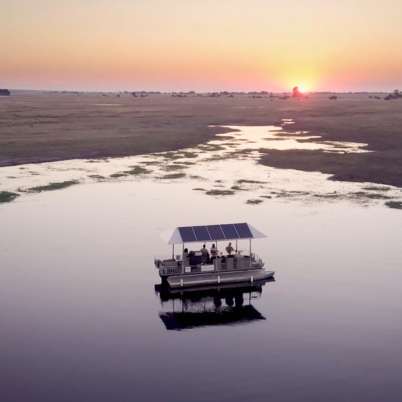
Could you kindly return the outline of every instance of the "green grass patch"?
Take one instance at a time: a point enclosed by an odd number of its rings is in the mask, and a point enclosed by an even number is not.
[[[208,191],[204,194],[215,196],[224,196],[233,195],[236,193],[232,190],[227,190],[213,189]]]
[[[198,175],[190,175],[189,177],[190,179],[199,180],[203,180],[203,181],[207,180],[206,178]]]
[[[93,179],[100,180],[104,180],[105,178],[105,177],[101,175],[94,174],[92,175],[88,175],[88,177]]]
[[[385,202],[385,205],[390,208],[397,209],[402,209],[402,202],[400,201],[389,201]]]
[[[117,172],[119,173],[114,173],[110,175],[110,178],[116,178],[127,177],[128,175],[127,173],[121,172]]]
[[[225,147],[220,145],[208,144],[202,144],[204,145],[199,145],[198,148],[205,152],[212,151],[216,151],[225,150]]]
[[[185,158],[195,158],[199,155],[195,152],[185,151],[183,152],[182,153],[182,157]]]
[[[139,175],[152,173],[150,172],[152,171],[141,166],[131,166],[131,169],[123,172],[124,173],[128,175]]]
[[[5,203],[10,202],[14,200],[18,197],[19,197],[19,194],[12,192],[4,191],[0,191],[0,203]]]
[[[187,175],[184,173],[173,173],[171,174],[167,174],[163,176],[160,177],[160,179],[178,179],[183,178]]]
[[[31,187],[24,191],[28,192],[33,193],[38,193],[46,191],[51,191],[63,189],[69,187],[73,185],[79,184],[79,180],[68,180],[70,181],[56,182],[52,182],[46,185]]]
[[[186,168],[186,166],[182,164],[173,164],[171,165],[166,165],[164,168],[165,171],[174,171],[181,170]]]
[[[245,179],[241,179],[236,181],[238,182],[236,183],[241,184],[265,184],[266,182],[267,181],[250,180]]]
[[[246,201],[246,204],[255,205],[257,205],[263,202],[263,200],[259,199],[250,199]]]
[[[196,164],[196,162],[190,161],[181,161],[177,162],[173,162],[173,164],[180,165],[185,166],[183,167],[191,166]]]
[[[183,158],[182,154],[177,152],[167,152],[162,155],[165,159],[170,160],[175,160]]]
[[[388,191],[392,188],[380,186],[366,186],[368,187],[363,187],[364,190],[373,191]]]
[[[383,194],[373,193],[368,193],[360,191],[356,192],[351,193],[352,198],[367,198],[375,200],[382,200],[388,199],[392,198]]]
[[[238,185],[233,185],[232,187],[231,185],[231,190],[236,191],[248,191],[247,189],[242,187]]]
[[[198,155],[199,154],[195,152],[185,151],[173,151],[162,154],[162,156],[166,159],[171,160],[173,161],[179,159],[183,159],[188,158],[186,159],[196,158]]]
[[[142,164],[151,166],[153,165],[157,165],[161,164],[161,161],[153,160],[155,161],[145,161],[139,162]]]
[[[114,173],[109,176],[112,178],[120,178],[129,176],[133,176],[147,174],[151,173],[151,171],[141,166],[131,166],[131,168],[132,169]]]
[[[314,194],[313,197],[327,199],[333,199],[340,198],[341,196],[341,195],[335,192],[331,193],[321,194]]]

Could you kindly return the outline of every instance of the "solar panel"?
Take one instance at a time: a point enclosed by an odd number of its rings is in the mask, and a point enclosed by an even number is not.
[[[212,240],[224,240],[225,238],[224,234],[220,226],[221,225],[208,225],[207,228]]]
[[[197,241],[192,227],[179,227],[178,229],[182,238],[183,242],[192,242]]]
[[[200,241],[210,241],[212,240],[210,236],[206,226],[194,226],[193,229],[197,240]]]
[[[226,239],[238,239],[239,237],[233,224],[222,224],[224,225],[220,225],[222,229]]]
[[[265,236],[261,233],[252,231],[250,227],[247,223],[237,223],[235,224],[207,225],[208,226],[194,226],[178,227],[172,236],[169,244],[196,242],[204,242],[224,240],[249,239],[263,237]]]
[[[246,239],[253,238],[253,236],[250,230],[248,225],[245,223],[241,223],[239,224],[234,224],[235,227],[240,238],[244,238]]]

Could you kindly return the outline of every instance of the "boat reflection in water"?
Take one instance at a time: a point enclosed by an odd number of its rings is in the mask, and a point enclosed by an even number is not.
[[[189,289],[172,289],[168,286],[164,284],[155,285],[155,291],[159,295],[163,311],[159,312],[159,316],[167,330],[182,330],[206,326],[229,325],[248,323],[267,319],[250,303],[261,296],[265,283],[275,281],[272,279],[255,282],[251,285],[243,284],[222,285],[220,286]]]

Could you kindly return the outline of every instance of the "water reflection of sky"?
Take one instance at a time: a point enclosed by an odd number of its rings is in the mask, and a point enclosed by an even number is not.
[[[330,181],[325,174],[270,168],[257,163],[261,148],[282,149],[317,149],[326,152],[365,152],[365,144],[323,142],[305,133],[286,133],[287,120],[281,127],[232,127],[234,131],[194,148],[165,153],[103,160],[78,160],[0,168],[0,190],[20,192],[21,196],[11,203],[0,205],[0,222],[3,229],[0,244],[1,279],[0,296],[3,400],[56,401],[82,400],[99,402],[112,400],[199,401],[284,401],[395,400],[399,399],[402,343],[401,307],[402,219],[399,211],[382,207],[385,200],[401,200],[401,190],[390,186]],[[240,301],[229,295],[218,307],[216,298],[202,297],[199,301],[175,300],[174,307],[154,293],[154,285],[160,281],[153,266],[153,257],[171,255],[163,236],[177,225],[248,221],[267,234],[268,239],[254,242],[253,248],[276,273],[276,281],[265,285],[260,297]],[[75,179],[80,183],[64,190],[26,193],[27,188]]]
[[[305,133],[288,135],[283,127],[234,127],[235,131],[195,148],[167,153],[103,160],[78,160],[0,168],[0,190],[17,191],[22,195],[14,202],[0,205],[1,240],[0,245],[1,282],[0,287],[2,401],[162,401],[166,402],[213,401],[332,401],[347,400],[371,402],[399,400],[402,344],[401,304],[402,222],[400,211],[383,208],[384,199],[373,200],[366,194],[378,194],[400,200],[400,190],[387,186],[329,181],[327,175],[271,168],[257,164],[260,147],[317,147],[325,151],[364,152],[364,144],[324,144]],[[226,316],[209,316],[217,309],[217,300],[204,298],[186,306],[197,315],[173,316],[186,331],[167,331],[163,316],[172,329],[171,313],[182,312],[180,303],[173,309],[154,292],[154,285],[160,282],[152,262],[155,255],[171,255],[162,235],[177,225],[217,223],[247,221],[268,235],[267,239],[254,242],[253,248],[276,273],[276,281],[265,285],[260,297],[242,301],[236,310],[235,296],[229,297],[219,307]],[[82,184],[58,191],[48,191],[38,194],[24,193],[25,189],[65,180],[77,180]],[[126,174],[134,167],[146,168],[148,173]],[[215,194],[218,190],[231,192],[225,196]],[[263,201],[258,205],[248,203],[250,199]]]
[[[308,133],[289,136],[279,127],[236,127],[237,131],[195,148],[168,153],[102,160],[75,160],[0,169],[0,190],[19,191],[23,195],[11,203],[0,205],[1,238],[0,245],[1,278],[0,288],[2,400],[7,401],[173,401],[288,401],[303,400],[314,402],[347,400],[371,402],[399,400],[402,344],[401,303],[402,219],[399,211],[382,207],[384,199],[374,200],[359,193],[400,197],[400,190],[387,186],[328,181],[328,175],[270,168],[257,164],[260,147],[311,146],[331,152],[335,145],[296,141]],[[177,225],[247,221],[268,235],[267,239],[254,242],[253,248],[276,273],[276,281],[266,285],[260,297],[251,300],[251,308],[241,309],[224,319],[237,321],[237,325],[207,325],[209,321],[220,321],[205,314],[175,317],[187,331],[167,331],[162,316],[173,312],[153,290],[159,279],[152,262],[155,255],[171,255],[162,235]],[[66,180],[78,180],[81,184],[62,190],[31,194],[22,192],[28,188]],[[196,313],[216,308],[216,301],[202,299],[204,304],[195,303]],[[149,174],[109,176],[132,170],[134,165],[146,168]],[[362,144],[341,144],[340,149],[355,152],[365,151]],[[233,191],[227,196],[215,195],[214,190]],[[260,205],[246,203],[251,199],[263,200]],[[362,199],[367,201],[368,208],[361,208]]]
[[[203,401],[329,400],[395,401],[399,399],[402,343],[401,304],[402,221],[399,212],[375,205],[365,208],[351,202],[323,203],[305,203],[302,199],[286,204],[280,199],[273,199],[256,207],[246,204],[242,195],[214,198],[192,189],[187,180],[165,181],[136,179],[76,186],[63,190],[28,196],[0,207],[0,220],[4,229],[0,245],[1,274],[0,289],[2,392],[3,400],[60,401],[82,400],[102,402],[111,400]],[[269,238],[254,242],[254,249],[276,273],[276,281],[266,285],[260,298],[253,299],[252,305],[265,319],[233,325],[198,326],[186,331],[167,331],[159,316],[165,310],[153,286],[160,281],[152,262],[154,254],[171,252],[159,235],[175,225],[248,221],[267,234]]]
[[[249,149],[254,150],[258,150],[262,148],[278,150],[290,150],[294,149],[305,150],[321,150],[325,152],[340,153],[357,153],[368,152],[365,148],[368,144],[363,144],[350,142],[328,141],[322,141],[320,136],[310,136],[306,131],[290,133],[278,126],[224,126],[234,130],[230,135],[233,139],[226,142],[230,144],[235,144],[234,148],[236,151]],[[222,141],[217,140],[209,142],[222,146]],[[229,134],[219,134],[216,136],[226,138]],[[223,140],[223,146],[225,143]]]
[[[252,205],[263,203],[272,198],[278,198],[290,200],[301,199],[307,202],[337,201],[345,199],[362,204],[384,203],[390,200],[401,200],[402,194],[400,188],[364,183],[342,182],[327,180],[331,176],[323,173],[272,168],[258,163],[262,148],[280,150],[296,149],[317,150],[334,153],[367,152],[365,144],[345,142],[323,141],[317,136],[310,136],[307,132],[291,133],[286,131],[286,126],[293,121],[285,119],[280,126],[229,126],[233,131],[226,134],[219,135],[213,140],[194,148],[132,157],[116,158],[101,160],[74,160],[0,168],[0,191],[13,191],[25,196],[34,187],[70,180],[75,180],[81,183],[128,181],[137,182],[143,180],[152,181],[156,188],[164,183],[179,180],[187,183],[189,189],[194,189],[211,196],[235,196]]]

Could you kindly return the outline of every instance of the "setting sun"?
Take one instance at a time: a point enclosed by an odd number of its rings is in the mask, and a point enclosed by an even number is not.
[[[310,92],[310,87],[306,84],[300,84],[299,86],[298,84],[299,92],[300,92],[304,94],[308,92]]]

